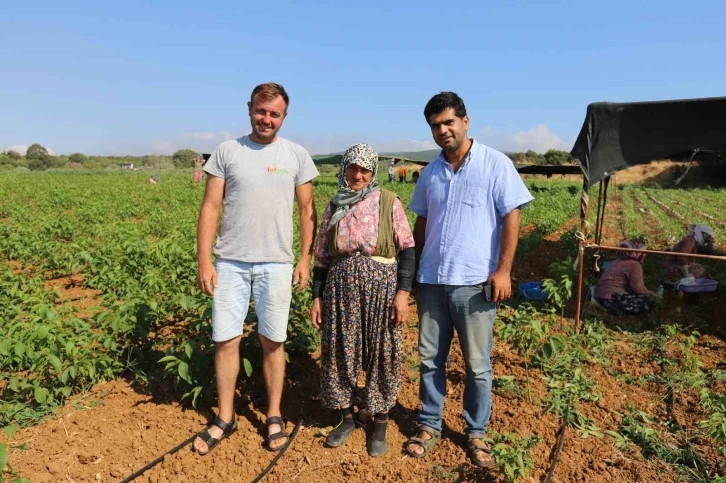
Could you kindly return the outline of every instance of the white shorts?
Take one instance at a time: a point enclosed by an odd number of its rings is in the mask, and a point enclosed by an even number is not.
[[[248,263],[229,260],[217,259],[215,263],[218,286],[214,289],[212,312],[212,324],[213,330],[212,339],[216,342],[223,342],[239,336],[243,333],[243,325],[249,309],[250,295],[255,302],[255,309],[258,319],[258,333],[274,342],[285,342],[287,335],[287,326],[292,295],[292,283],[293,265],[288,263]]]

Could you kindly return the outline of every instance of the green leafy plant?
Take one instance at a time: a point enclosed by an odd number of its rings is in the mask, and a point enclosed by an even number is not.
[[[708,419],[699,422],[699,428],[718,443],[718,448],[722,455],[726,458],[726,394],[720,394],[711,392],[706,387],[701,390],[700,396],[702,407],[710,414]]]
[[[531,469],[534,465],[534,459],[531,453],[532,448],[536,446],[539,441],[539,436],[520,437],[510,433],[498,433],[489,431],[489,436],[485,440],[491,447],[492,456],[497,466],[507,482],[515,482],[521,479],[527,478]]]
[[[27,444],[20,445],[9,443],[0,443],[0,483],[30,483],[30,480],[21,477],[13,468],[10,464],[8,450],[28,450]],[[3,431],[6,435],[9,441],[11,442],[18,428],[17,425],[3,427]]]
[[[552,315],[547,316],[543,314],[530,304],[526,303],[521,305],[518,309],[514,309],[509,313],[502,314],[497,322],[498,334],[502,339],[509,342],[513,350],[524,358],[528,397],[531,403],[531,392],[529,376],[529,368],[530,362],[534,355],[542,346],[554,322]]]
[[[576,273],[576,259],[568,257],[564,260],[560,260],[553,262],[549,267],[554,279],[547,279],[543,280],[543,287],[548,296],[548,300],[554,307],[558,309],[564,318],[564,308],[572,296],[573,281]]]

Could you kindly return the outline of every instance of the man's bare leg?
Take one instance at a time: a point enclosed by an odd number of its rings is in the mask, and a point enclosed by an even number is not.
[[[281,409],[280,407],[284,383],[285,369],[285,355],[283,343],[273,341],[260,334],[260,342],[263,352],[263,374],[265,381],[267,393],[268,403],[267,417],[277,416],[281,416]],[[276,449],[287,442],[287,438],[279,438],[271,442],[271,449]],[[274,434],[285,429],[277,424],[272,424],[267,428],[268,434]]]
[[[231,422],[234,417],[234,400],[235,390],[239,368],[239,348],[241,336],[222,342],[216,343],[215,362],[215,366],[216,378],[219,402],[219,418],[226,422]],[[208,450],[207,444],[198,437],[194,440],[194,446],[196,450],[203,453]],[[219,438],[222,434],[222,429],[216,426],[210,426],[209,431],[210,435],[215,438]]]

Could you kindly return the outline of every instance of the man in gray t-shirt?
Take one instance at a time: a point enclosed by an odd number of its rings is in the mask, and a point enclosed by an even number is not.
[[[268,396],[266,447],[277,452],[289,439],[280,412],[285,366],[284,347],[293,284],[301,292],[308,284],[316,219],[311,180],[319,174],[309,154],[304,148],[277,136],[287,112],[289,99],[283,87],[272,82],[255,87],[248,105],[252,131],[249,135],[219,144],[203,168],[209,176],[198,224],[198,256],[200,289],[213,297],[212,337],[216,344],[215,364],[220,413],[210,426],[199,434],[194,443],[197,452],[205,454],[236,429],[234,410],[234,395],[239,366],[239,346],[250,297],[254,298],[263,357],[263,370]],[[293,271],[293,201],[295,197],[299,208],[301,258]],[[216,260],[212,264],[212,247],[221,208],[222,214],[218,237],[213,249]]]

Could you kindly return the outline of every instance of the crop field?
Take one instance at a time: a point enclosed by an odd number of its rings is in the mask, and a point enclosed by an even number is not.
[[[580,183],[536,180],[526,182],[536,199],[522,214],[522,231],[512,282],[548,279],[550,300],[531,304],[517,297],[499,308],[493,354],[494,392],[490,433],[497,468],[489,472],[473,468],[465,458],[461,401],[466,370],[455,342],[449,370],[444,439],[425,460],[406,458],[400,448],[413,429],[418,400],[417,316],[413,299],[405,333],[404,381],[389,429],[389,452],[383,459],[368,458],[363,431],[357,431],[343,449],[324,448],[325,435],[337,421],[319,402],[319,335],[309,322],[310,291],[294,295],[286,346],[289,362],[283,409],[289,432],[302,420],[296,439],[263,481],[433,481],[544,481],[554,464],[553,481],[671,481],[726,482],[726,331],[722,321],[726,305],[723,292],[694,298],[668,291],[660,307],[643,319],[589,314],[579,335],[573,331],[573,279]],[[211,300],[197,289],[196,224],[204,187],[192,185],[190,173],[165,174],[160,185],[148,185],[147,175],[135,173],[0,174],[0,428],[0,481],[119,481],[202,429],[214,410],[214,348],[210,341]],[[265,403],[254,311],[249,312],[243,344],[237,407],[239,431],[202,459],[184,447],[138,478],[142,482],[253,481],[275,457],[261,448]],[[667,249],[680,239],[691,222],[710,223],[718,233],[721,251],[726,237],[726,190],[683,190],[620,185],[610,193],[603,240],[608,244],[635,237],[646,239],[649,249]],[[315,201],[320,215],[337,187],[333,177],[316,180]],[[645,262],[646,283],[655,290],[659,259],[650,255]],[[408,205],[414,184],[383,183]],[[726,268],[717,262],[704,262],[711,275],[726,284]],[[593,215],[597,192],[590,197]]]

